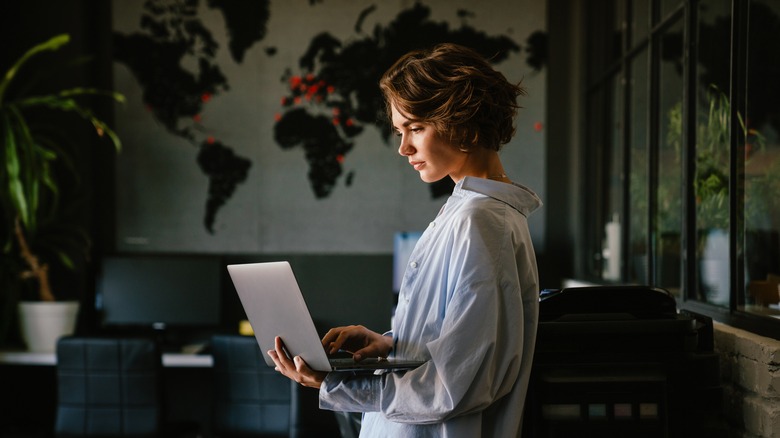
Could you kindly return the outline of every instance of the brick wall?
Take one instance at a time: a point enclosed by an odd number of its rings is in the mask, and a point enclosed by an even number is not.
[[[727,421],[731,426],[734,438],[780,437],[780,341],[760,336],[722,324],[715,323],[714,328],[715,351],[721,355],[721,377],[723,385],[723,410]]]

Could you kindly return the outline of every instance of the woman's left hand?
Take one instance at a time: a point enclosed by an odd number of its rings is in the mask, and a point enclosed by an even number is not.
[[[288,357],[281,339],[278,335],[275,339],[275,350],[268,350],[268,354],[272,359],[275,364],[275,370],[294,381],[304,386],[315,388],[319,388],[327,373],[312,370],[300,356],[296,356],[292,359]]]

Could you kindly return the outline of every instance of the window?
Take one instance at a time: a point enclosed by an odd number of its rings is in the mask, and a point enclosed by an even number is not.
[[[777,317],[780,273],[780,80],[780,47],[776,44],[780,39],[780,3],[775,0],[753,0],[749,4],[744,56],[745,67],[744,118],[739,123],[740,133],[745,137],[739,137],[738,159],[737,174],[742,176],[740,189],[742,202],[736,205],[743,217],[744,233],[741,237],[741,245],[737,245],[737,255],[744,260],[744,270],[740,277],[745,287],[738,287],[737,308],[750,312]]]
[[[584,170],[588,213],[583,229],[586,254],[579,275],[589,281],[650,284],[673,292],[681,308],[690,308],[729,323],[775,337],[780,336],[780,103],[780,25],[780,2],[769,0],[602,0],[587,17],[586,161]]]

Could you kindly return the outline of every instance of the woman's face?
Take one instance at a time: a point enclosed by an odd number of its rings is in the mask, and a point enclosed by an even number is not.
[[[425,182],[431,183],[439,180],[449,175],[457,183],[463,176],[463,170],[468,154],[461,152],[456,146],[441,138],[431,124],[409,120],[407,115],[403,114],[392,104],[392,123],[395,134],[400,137],[399,154],[408,158],[409,162],[420,174],[420,178]]]

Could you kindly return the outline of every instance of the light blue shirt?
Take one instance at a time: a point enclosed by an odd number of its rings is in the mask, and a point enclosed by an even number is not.
[[[427,363],[411,371],[362,376],[329,373],[320,390],[320,408],[339,411],[365,412],[360,437],[520,437],[523,408],[532,362],[538,316],[538,280],[535,256],[526,217],[541,205],[539,198],[527,188],[484,179],[467,177],[460,181],[434,221],[430,223],[411,254],[402,283],[391,335],[394,340],[393,356],[400,359],[425,359]]]

